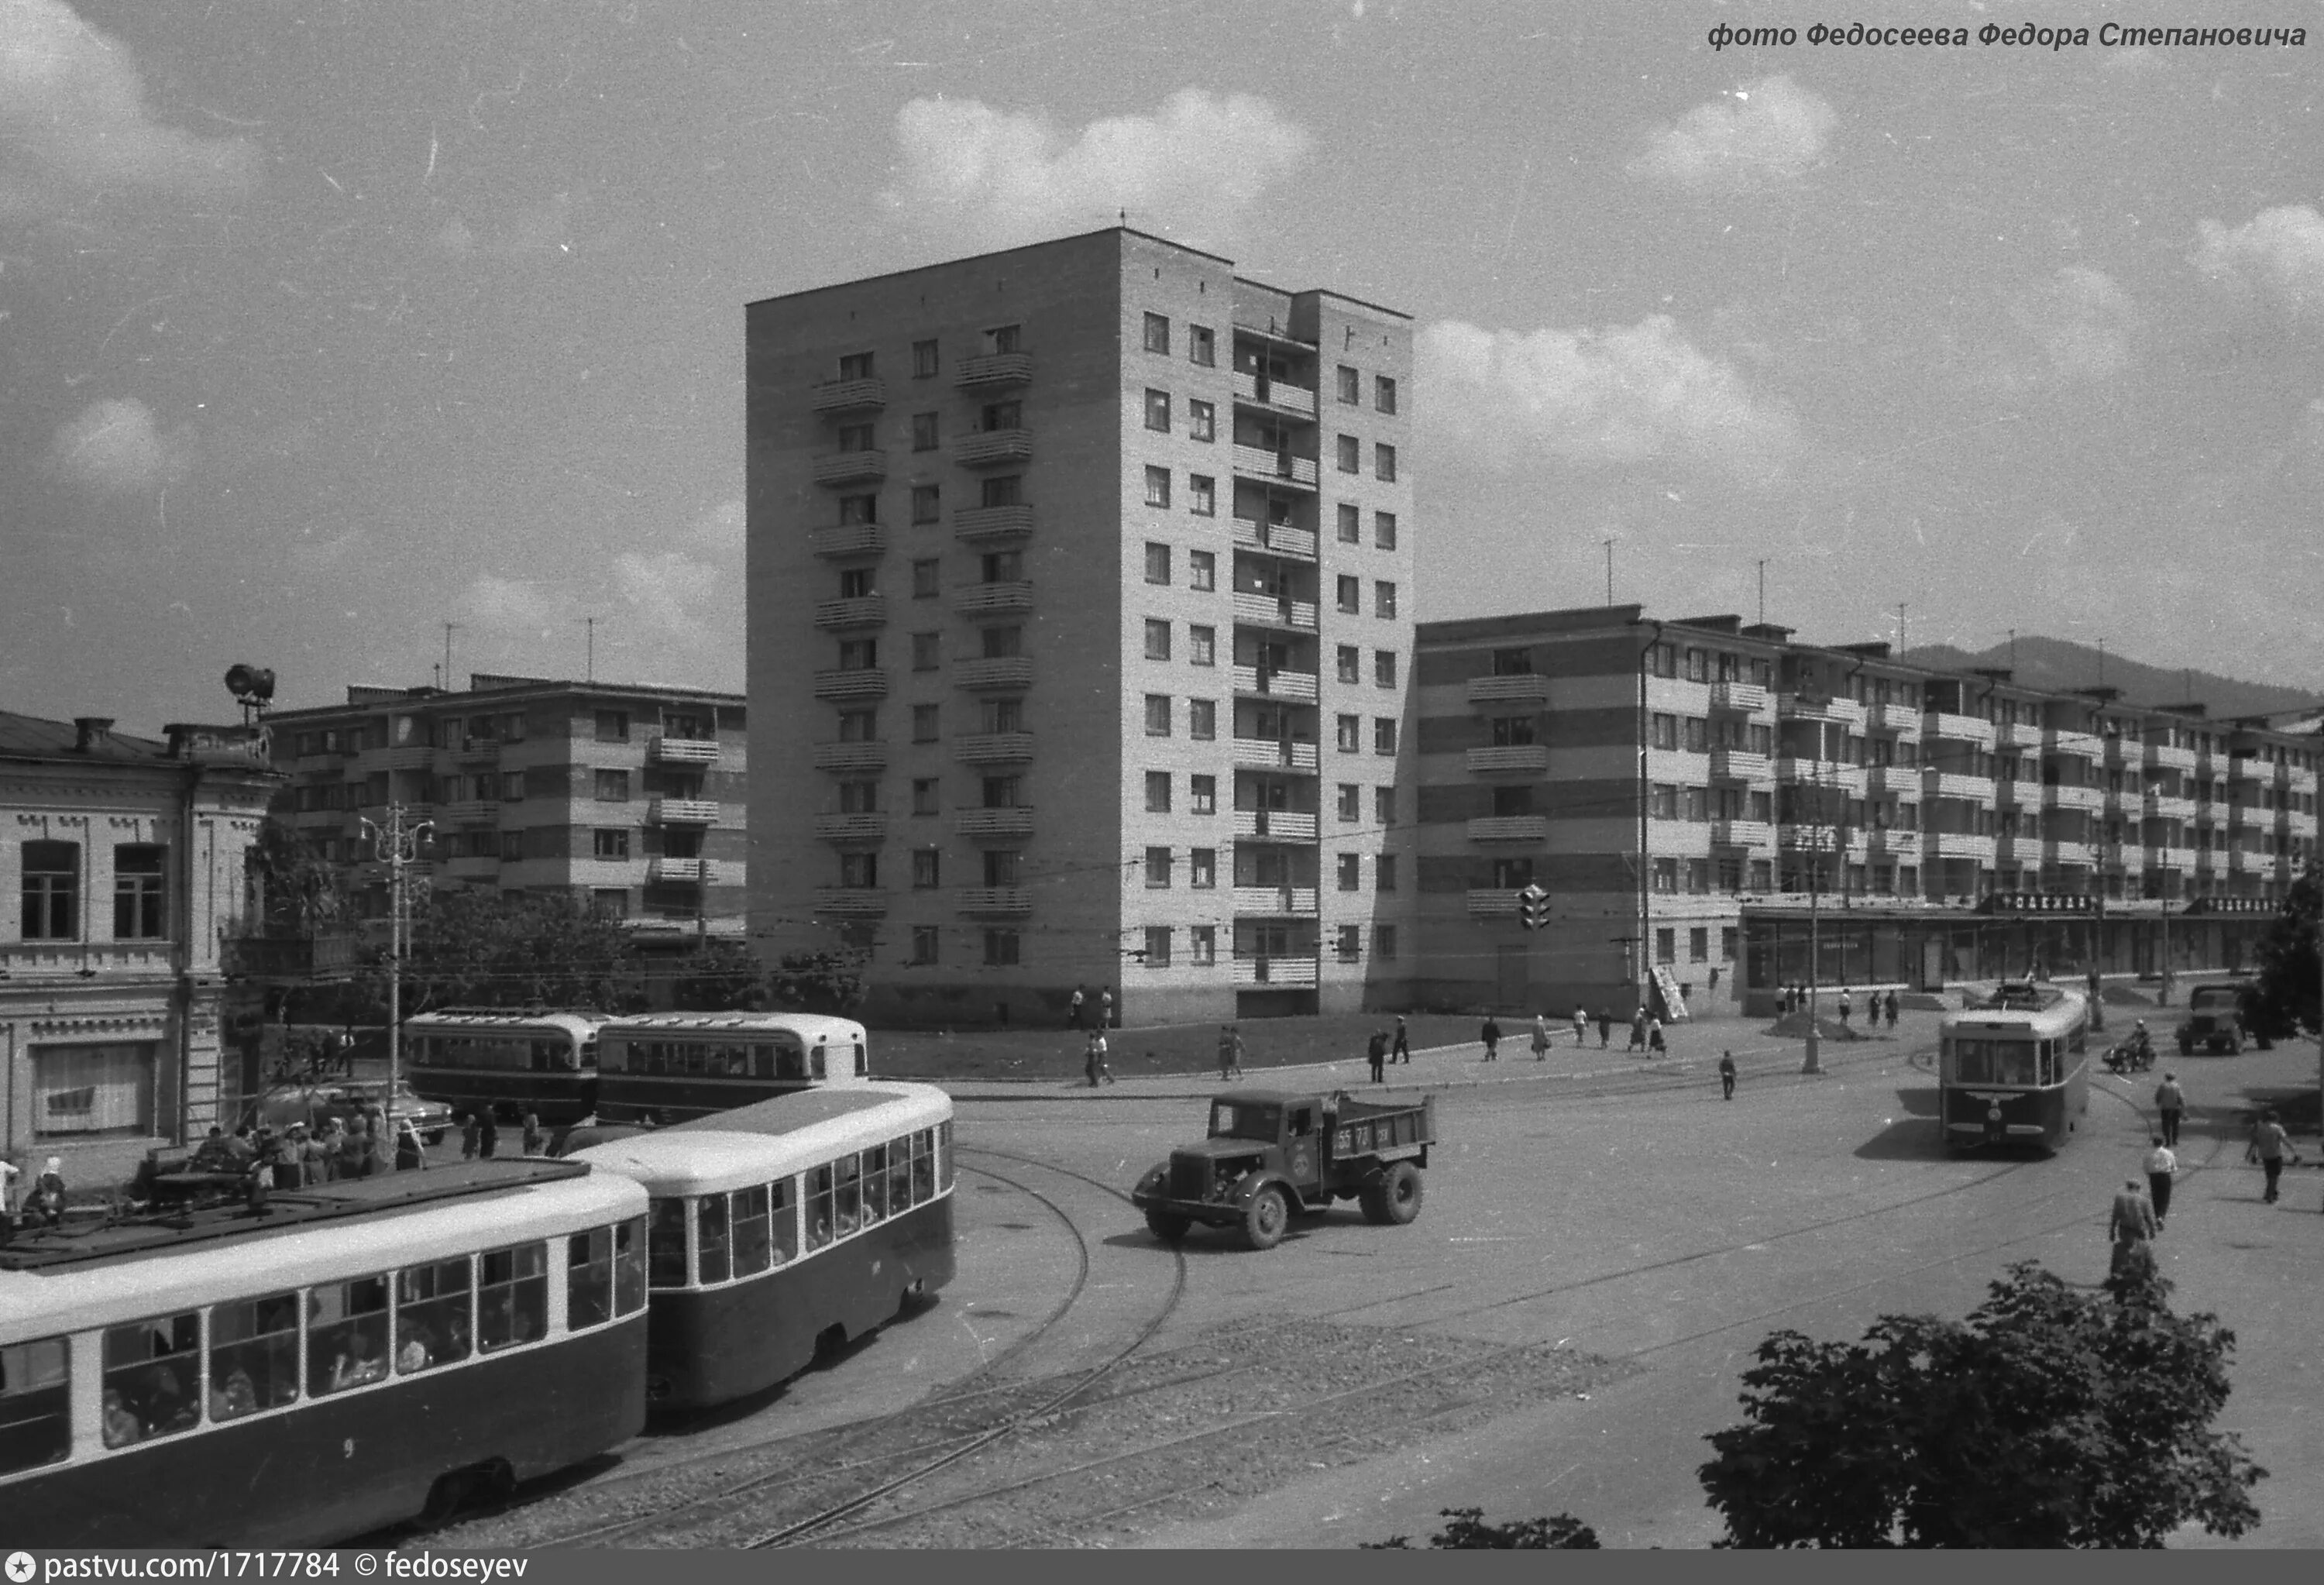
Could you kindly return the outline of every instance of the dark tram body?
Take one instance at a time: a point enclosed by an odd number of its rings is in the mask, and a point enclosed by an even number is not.
[[[869,1081],[868,1036],[862,1025],[851,1020],[807,1014],[669,1012],[610,1019],[598,1033],[600,1074],[595,1115],[601,1123],[678,1123],[807,1090],[861,1084]]]
[[[530,1110],[549,1128],[567,1126],[590,1118],[598,1104],[598,1028],[607,1021],[604,1015],[558,1012],[530,1014],[454,1010],[413,1016],[401,1027],[410,1059],[407,1074],[415,1091],[463,1114],[490,1110],[504,1122],[515,1123]]]
[[[1948,1147],[1956,1150],[2035,1147],[2046,1154],[2061,1147],[2089,1107],[2088,1008],[2081,995],[2070,991],[2024,982],[2006,982],[1991,1005],[1948,1015],[1941,1027],[1940,1070],[1941,1120]]]

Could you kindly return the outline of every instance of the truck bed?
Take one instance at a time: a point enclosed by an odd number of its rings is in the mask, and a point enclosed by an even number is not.
[[[1338,1102],[1332,1154],[1339,1161],[1369,1155],[1414,1155],[1434,1140],[1433,1097],[1424,1098],[1419,1103],[1370,1102],[1351,1097]]]

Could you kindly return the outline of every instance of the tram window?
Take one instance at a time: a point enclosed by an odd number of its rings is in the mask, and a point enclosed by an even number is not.
[[[696,1256],[697,1282],[705,1285],[725,1282],[730,1275],[727,1195],[715,1193],[703,1196],[696,1203],[697,1251]]]
[[[773,1263],[779,1267],[797,1258],[799,1241],[797,1179],[786,1177],[769,1185]]]
[[[916,1205],[934,1199],[935,1165],[933,1131],[924,1129],[915,1133],[912,1139],[912,1159],[911,1163],[912,1199]]]
[[[118,1447],[189,1429],[198,1422],[198,1378],[199,1339],[198,1314],[190,1313],[107,1329],[104,1335],[103,1430],[106,1447]]]
[[[71,1437],[67,1340],[61,1337],[0,1347],[0,1474],[65,1460],[70,1451]]]
[[[679,1199],[658,1199],[651,1201],[649,1241],[650,1286],[656,1288],[679,1288],[687,1285],[687,1265],[686,1245],[686,1203]]]
[[[598,1043],[593,1038],[580,1042],[578,1066],[585,1070],[595,1070],[599,1066],[600,1055]]]
[[[294,1402],[298,1396],[298,1298],[294,1292],[213,1307],[210,1314],[209,1416],[215,1422],[223,1422]]]
[[[890,1142],[887,1148],[889,1166],[887,1198],[889,1215],[900,1214],[914,1203],[911,1187],[913,1149],[911,1138],[908,1136]]]
[[[2037,1083],[2044,1086],[2055,1083],[2055,1042],[2044,1039],[2039,1042],[2037,1051],[2038,1063],[2037,1073]]]
[[[1994,1044],[1993,1061],[1996,1083],[2030,1086],[2035,1083],[2035,1052],[2031,1042],[1997,1042]]]
[[[822,1080],[827,1077],[826,1067],[826,1048],[819,1044],[809,1052],[810,1074],[813,1079]]]
[[[409,1375],[463,1359],[469,1356],[472,1333],[470,1309],[472,1281],[470,1259],[464,1258],[404,1268],[397,1278],[395,1363],[398,1375]]]
[[[389,1288],[383,1275],[313,1287],[309,1292],[308,1328],[308,1396],[321,1396],[384,1379],[388,1367],[387,1356]]]
[[[738,1278],[761,1274],[772,1265],[768,1193],[765,1184],[733,1192],[731,1197],[730,1213],[733,1252],[733,1275]]]
[[[567,1276],[567,1329],[576,1332],[599,1325],[611,1317],[613,1296],[613,1228],[600,1228],[572,1235],[568,1242]]]
[[[478,1344],[484,1352],[540,1341],[548,1331],[547,1246],[543,1243],[534,1243],[484,1253],[479,1294]]]
[[[827,1165],[809,1169],[806,1203],[808,1251],[818,1250],[833,1241],[834,1169]]]
[[[773,1046],[764,1044],[757,1044],[749,1048],[752,1062],[750,1076],[761,1080],[772,1080],[775,1075],[775,1055]]]
[[[869,1147],[862,1155],[862,1225],[868,1227],[890,1214],[887,1198],[887,1146]]]
[[[864,1043],[858,1041],[853,1045],[853,1071],[856,1076],[869,1076],[867,1050]]]
[[[862,1223],[861,1163],[857,1156],[852,1153],[838,1158],[832,1164],[835,1182],[834,1226],[836,1235],[844,1238],[856,1231]]]
[[[778,1031],[775,1036],[776,1070],[774,1076],[779,1080],[802,1082],[807,1078],[806,1052],[797,1037],[787,1031]]]
[[[642,1308],[647,1302],[648,1276],[646,1224],[643,1218],[636,1218],[616,1225],[613,1230],[614,1251],[614,1308],[617,1315],[628,1315]]]
[[[742,1045],[731,1045],[722,1048],[724,1075],[733,1078],[745,1079],[751,1077],[751,1059],[749,1048]]]
[[[953,1125],[949,1120],[940,1124],[936,1131],[936,1146],[937,1186],[940,1193],[950,1191],[953,1185],[954,1175]]]

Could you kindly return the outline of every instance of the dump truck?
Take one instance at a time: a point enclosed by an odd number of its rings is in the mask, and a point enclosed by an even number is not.
[[[1238,1229],[1250,1249],[1265,1251],[1281,1242],[1292,1215],[1323,1212],[1336,1200],[1357,1200],[1368,1220],[1378,1224],[1409,1224],[1421,1209],[1429,1148],[1434,1141],[1433,1099],[1360,1101],[1347,1094],[1240,1090],[1213,1096],[1207,1138],[1178,1150],[1139,1179],[1132,1197],[1157,1239],[1176,1245],[1194,1224]]]

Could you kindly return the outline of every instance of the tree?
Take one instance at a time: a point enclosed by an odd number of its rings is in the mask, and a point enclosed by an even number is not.
[[[2166,1304],[2170,1284],[2153,1276],[2126,1286],[2117,1297],[2077,1291],[2032,1261],[2014,1265],[1964,1324],[1926,1316],[1881,1316],[1858,1344],[1820,1343],[1790,1330],[1772,1333],[1757,1350],[1760,1364],[1744,1375],[1747,1423],[1710,1435],[1718,1456],[1699,1470],[1711,1502],[1727,1519],[1726,1546],[2153,1547],[2185,1522],[2234,1538],[2259,1523],[2249,1490],[2267,1472],[2249,1461],[2237,1436],[2209,1429],[2227,1397],[2233,1336],[2208,1313],[2180,1318]]]
[[[764,1006],[769,998],[758,960],[744,944],[732,939],[712,937],[672,963],[669,970],[673,1004],[681,1009],[709,1011],[752,1010]]]
[[[263,822],[244,862],[254,892],[253,900],[261,934],[278,939],[306,938],[339,918],[345,899],[336,870],[319,862],[291,825],[271,815]]]
[[[1593,1529],[1567,1513],[1495,1525],[1483,1522],[1481,1508],[1441,1509],[1448,1525],[1427,1542],[1431,1550],[1480,1549],[1600,1549]],[[1399,1534],[1379,1543],[1361,1544],[1364,1550],[1410,1550],[1408,1537]]]
[[[845,1013],[862,1003],[867,990],[862,972],[865,960],[862,954],[825,950],[785,954],[769,978],[769,989],[777,1005],[787,1009],[831,1014]]]
[[[628,936],[620,922],[597,916],[584,901],[564,894],[504,893],[477,889],[420,891],[411,900],[403,975],[403,1014],[456,1005],[502,1007],[545,1006],[576,1010],[619,1011],[633,999]],[[374,965],[375,991],[383,1000],[384,963]]]
[[[2312,860],[2306,873],[2293,882],[2282,909],[2258,948],[2258,974],[2249,1010],[2255,1027],[2264,1033],[2302,1028],[2312,1035],[2324,1027],[2324,969],[2319,965],[2319,871]]]

